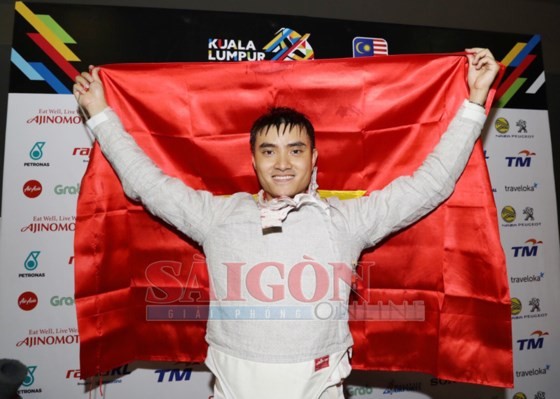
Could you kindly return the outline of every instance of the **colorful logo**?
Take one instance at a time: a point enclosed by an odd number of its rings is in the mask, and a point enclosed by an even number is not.
[[[15,3],[15,10],[20,15],[31,25],[33,31],[26,34],[46,56],[48,62],[48,66],[41,62],[34,62],[26,60],[15,48],[12,48],[11,55],[11,61],[29,80],[36,81],[43,81],[51,87],[57,94],[71,94],[71,92],[50,69],[50,65],[56,65],[60,71],[66,75],[66,78],[70,83],[79,73],[70,62],[81,61],[70,49],[67,45],[76,43],[74,39],[49,15],[41,15],[33,13],[21,0]],[[35,52],[33,56],[40,53]]]
[[[549,332],[544,332],[540,330],[536,330],[531,334],[532,338],[522,339],[516,341],[519,345],[519,351],[528,350],[542,349],[544,344],[544,337],[549,335]]]
[[[521,392],[517,392],[517,394],[516,392],[512,398],[513,399],[527,399],[527,396],[523,393]]]
[[[21,294],[18,299],[18,305],[21,309],[25,311],[29,311],[33,309],[37,306],[38,302],[38,298],[36,294],[30,291],[28,291]]]
[[[24,266],[26,270],[32,271],[36,269],[39,266],[38,257],[40,255],[40,251],[31,251],[27,257],[24,262]]]
[[[36,142],[32,147],[29,153],[30,158],[33,160],[40,160],[43,156],[43,148],[46,143],[44,142]]]
[[[22,386],[27,387],[31,386],[34,382],[35,380],[34,376],[34,372],[36,371],[37,366],[28,366],[27,369],[27,374],[22,383]]]
[[[537,154],[528,150],[523,150],[518,153],[518,155],[522,155],[523,156],[504,157],[507,161],[507,167],[529,167],[531,166],[531,162],[532,156],[536,155]]]
[[[494,125],[496,130],[500,133],[502,134],[506,134],[509,130],[510,127],[507,119],[503,117],[498,117],[500,118],[497,118]]]
[[[388,55],[388,44],[386,40],[382,38],[364,37],[355,37],[353,40],[353,57],[357,58],[358,57],[376,56],[383,55]]]
[[[511,311],[512,315],[518,315],[520,312],[521,314],[522,306],[521,301],[517,298],[511,298]]]
[[[314,59],[314,52],[312,47],[308,41],[310,34],[308,33],[302,35],[292,29],[283,27],[278,30],[275,37],[263,47],[266,53],[273,55],[272,60],[285,61],[297,61],[301,60]]]
[[[503,208],[501,212],[501,216],[504,221],[508,223],[515,221],[516,217],[516,213],[515,209],[512,206],[508,205]]]
[[[531,244],[529,245],[511,247],[515,257],[536,257],[538,252],[539,245],[544,243],[541,241],[533,238],[529,238],[524,244]]]
[[[42,186],[40,182],[36,180],[29,180],[24,184],[23,189],[23,194],[29,198],[35,198],[39,196],[42,192]]]

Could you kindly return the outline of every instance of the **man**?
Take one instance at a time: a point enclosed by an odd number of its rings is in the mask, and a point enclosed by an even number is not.
[[[195,191],[177,179],[164,175],[142,151],[123,129],[117,116],[107,107],[97,67],[77,77],[74,92],[79,103],[91,117],[88,123],[106,156],[119,176],[125,192],[130,198],[141,201],[150,212],[176,227],[201,245],[205,253],[213,290],[206,336],[209,346],[206,363],[216,377],[214,398],[323,398],[343,398],[341,382],[350,373],[349,352],[352,342],[347,320],[347,304],[350,291],[349,274],[364,249],[373,246],[389,234],[410,225],[435,208],[450,195],[467,162],[485,120],[484,107],[489,90],[499,68],[489,50],[476,48],[467,50],[469,95],[432,153],[413,175],[399,178],[383,189],[356,200],[319,199],[316,192],[315,167],[318,156],[312,124],[297,111],[283,108],[274,109],[254,122],[250,138],[253,165],[262,189],[256,200],[249,193],[238,193],[228,197],[217,197],[205,191]],[[241,281],[245,283],[234,290],[232,284]],[[270,288],[265,293],[260,283]]]

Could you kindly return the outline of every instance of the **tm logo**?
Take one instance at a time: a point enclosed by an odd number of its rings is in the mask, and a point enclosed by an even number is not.
[[[519,351],[526,350],[542,349],[544,341],[544,336],[549,336],[548,332],[544,332],[539,330],[532,332],[531,336],[538,336],[538,338],[531,338],[516,340],[519,345]]]
[[[182,369],[161,369],[153,371],[158,374],[158,378],[157,382],[160,383],[165,381],[167,375],[167,382],[180,381],[186,381],[190,380],[191,375],[192,371],[192,368],[186,368]]]
[[[526,241],[525,244],[530,244],[532,245],[519,246],[511,247],[514,253],[513,257],[536,257],[538,251],[539,245],[544,243],[542,241],[531,238]]]
[[[524,150],[520,152],[519,151],[518,155],[522,155],[524,156],[505,157],[507,164],[508,167],[529,167],[531,166],[531,162],[532,156],[536,155],[537,154],[528,150]]]
[[[30,158],[33,160],[38,160],[42,158],[43,156],[43,148],[46,143],[47,142],[36,142],[31,149],[29,153]]]
[[[27,387],[31,386],[34,382],[35,380],[34,375],[35,369],[36,371],[37,366],[28,366],[27,369],[27,374],[22,383],[22,386]]]

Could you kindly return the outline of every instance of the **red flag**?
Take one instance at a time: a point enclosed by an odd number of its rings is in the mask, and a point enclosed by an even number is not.
[[[294,62],[138,64],[104,66],[101,71],[108,100],[141,147],[166,173],[179,177],[191,187],[225,195],[240,191],[256,193],[259,187],[251,163],[248,132],[253,121],[272,106],[290,106],[306,114],[315,126],[317,145],[320,153],[318,183],[322,189],[349,197],[381,188],[398,176],[412,173],[433,148],[467,94],[465,56],[455,54],[400,56]],[[414,225],[385,240],[382,245],[363,254],[356,283],[357,294],[352,300],[401,305],[422,299],[426,310],[424,321],[351,321],[351,327],[355,342],[352,363],[354,369],[410,370],[430,373],[444,379],[507,387],[513,383],[510,303],[504,256],[500,243],[494,201],[481,146],[478,142],[453,195],[439,208]],[[203,361],[206,351],[205,322],[147,321],[147,304],[187,304],[208,299],[208,277],[200,250],[191,240],[147,213],[140,205],[127,199],[113,170],[95,145],[80,191],[75,241],[76,289],[82,377],[90,376],[134,360]]]

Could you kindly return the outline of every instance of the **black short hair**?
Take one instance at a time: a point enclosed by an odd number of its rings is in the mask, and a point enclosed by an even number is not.
[[[315,133],[313,125],[305,115],[289,107],[272,107],[269,111],[258,118],[253,124],[250,131],[250,141],[251,151],[254,153],[257,134],[264,132],[266,133],[270,127],[274,126],[279,130],[281,125],[284,125],[284,129],[282,133],[294,127],[301,127],[307,134],[311,143],[311,149],[315,149]]]

